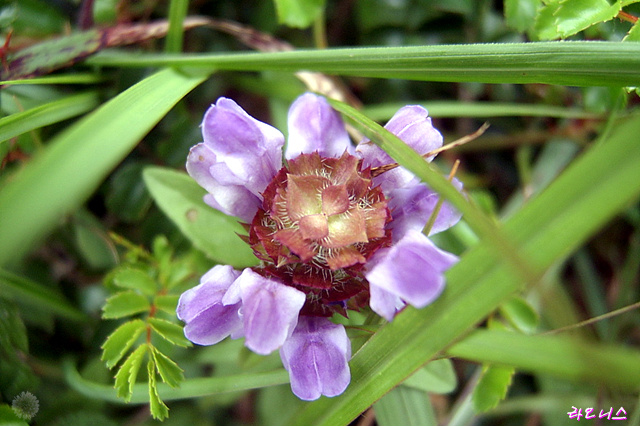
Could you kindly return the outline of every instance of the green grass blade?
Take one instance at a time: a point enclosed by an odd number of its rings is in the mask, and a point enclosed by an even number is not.
[[[166,36],[165,47],[165,51],[168,53],[178,53],[182,51],[184,29],[183,26],[183,22],[187,14],[189,4],[188,0],[171,0],[169,8],[169,28]]]
[[[67,319],[75,321],[87,321],[86,315],[71,304],[58,293],[51,289],[31,280],[14,274],[0,268],[0,293],[13,297],[25,303]]]
[[[422,391],[404,386],[399,386],[390,392],[374,405],[374,409],[378,426],[435,426],[438,424],[427,392]]]
[[[51,142],[43,151],[13,176],[9,178],[0,193],[0,265],[6,265],[17,261],[40,239],[56,226],[60,219],[83,203],[108,174],[133,148],[148,131],[182,98],[203,80],[203,76],[189,76],[172,69],[166,69],[147,78],[119,95],[85,118]]]
[[[0,144],[11,138],[30,131],[77,116],[93,109],[98,105],[98,97],[96,92],[89,92],[71,96],[58,100],[18,113],[13,114],[6,117],[0,118]]]
[[[0,81],[0,85],[29,85],[36,84],[40,85],[49,84],[94,84],[102,82],[105,79],[99,75],[84,73],[77,73],[75,74],[66,74],[33,78],[13,80]]]
[[[522,287],[522,283],[506,261],[495,257],[485,242],[473,248],[447,273],[448,287],[439,299],[427,308],[420,310],[408,308],[390,323],[381,328],[351,359],[352,382],[343,395],[333,399],[322,399],[309,404],[294,417],[293,425],[337,426],[347,424],[396,385],[471,329],[511,294]],[[504,225],[504,231],[523,252],[537,271],[542,271],[574,250],[614,215],[639,196],[640,182],[637,178],[637,165],[640,161],[640,147],[635,137],[640,131],[640,117],[636,116],[617,127],[606,143],[596,146],[578,159],[546,190],[533,199]],[[559,375],[569,375],[569,370],[559,371]],[[495,352],[502,347],[494,347]]]
[[[503,83],[538,83],[579,86],[636,86],[640,78],[640,44],[618,42],[567,41],[563,42],[545,42],[443,45],[372,48],[347,48],[267,53],[188,55],[135,55],[118,52],[103,52],[87,61],[93,65],[114,66],[192,66],[212,70],[217,69],[255,71],[272,70],[294,72],[302,70],[323,72],[329,74],[428,81]]]
[[[426,101],[424,102],[419,101],[411,103],[421,105],[427,109],[431,117],[469,117],[473,118],[496,117],[512,117],[519,116],[542,117],[573,118],[590,119],[605,118],[602,114],[593,113],[574,108],[569,108],[551,105],[535,104],[522,104],[514,103],[492,102]],[[362,110],[363,114],[375,121],[388,121],[397,111],[407,103],[386,103],[382,104],[364,106]]]
[[[640,382],[640,352],[617,346],[585,341],[563,336],[529,336],[514,332],[477,330],[445,351],[448,355],[478,362],[512,366],[527,372],[551,374],[572,380],[602,383],[621,389],[636,391]]]

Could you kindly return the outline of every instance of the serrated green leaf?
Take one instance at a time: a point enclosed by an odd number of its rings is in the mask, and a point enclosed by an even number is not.
[[[178,301],[179,301],[179,295],[158,295],[154,300],[154,304],[156,308],[171,314],[175,314]]]
[[[151,278],[147,272],[136,268],[126,266],[116,270],[112,278],[114,284],[119,287],[134,290],[138,290],[142,293],[150,296],[155,294],[157,290],[157,283]]]
[[[274,0],[276,7],[279,22],[292,27],[303,28],[309,27],[317,18],[325,7],[325,0]]]
[[[505,398],[513,376],[515,372],[514,367],[508,367],[491,365],[484,368],[483,373],[478,383],[473,392],[472,399],[475,410],[479,412],[485,412],[495,407],[501,401]]]
[[[566,0],[560,3],[560,7],[556,13],[558,34],[563,38],[570,36],[597,23],[604,22],[612,19],[618,14],[621,9],[621,2],[617,1],[611,5],[605,0]]]
[[[176,345],[184,347],[191,346],[191,343],[185,338],[182,326],[160,318],[151,317],[146,320],[157,333],[166,340]]]
[[[621,8],[621,3],[617,2],[611,5],[605,0],[564,0],[557,2],[551,2],[545,5],[539,12],[536,22],[536,29],[540,38],[549,40],[559,38],[565,38],[577,33],[595,24],[613,19],[619,12]]]
[[[116,319],[150,310],[150,305],[148,299],[144,296],[134,291],[124,291],[116,294],[108,298],[104,307],[102,317],[105,319]]]
[[[110,335],[102,346],[103,352],[101,359],[106,362],[108,368],[113,368],[129,349],[145,329],[145,323],[139,319],[129,321],[121,325]]]
[[[153,347],[152,352],[157,370],[165,383],[174,388],[178,387],[180,383],[184,380],[183,371],[175,362]]]
[[[403,383],[403,385],[424,391],[442,394],[451,392],[457,387],[457,378],[450,359],[440,359],[428,363],[425,367],[420,369],[406,380]]]
[[[125,399],[125,401],[129,402],[131,398],[138,373],[144,357],[148,349],[148,345],[144,344],[135,349],[125,361],[119,370],[115,377],[115,387],[117,392],[117,396]]]
[[[536,331],[539,321],[539,317],[537,313],[527,301],[519,297],[514,297],[501,305],[499,309],[504,318],[508,320],[511,325],[523,333],[530,334]]]
[[[624,38],[623,41],[630,41],[639,42],[640,40],[640,20],[635,23],[627,34]]]
[[[256,265],[257,261],[250,247],[239,238],[238,234],[246,233],[236,219],[225,215],[205,204],[202,197],[207,193],[194,180],[184,173],[165,168],[150,167],[144,170],[143,176],[152,196],[161,209],[173,220],[187,238],[197,247],[213,259],[221,263],[233,265],[237,268]]]
[[[160,398],[157,389],[155,365],[153,356],[151,357],[147,364],[148,380],[148,384],[150,408],[151,413],[154,419],[161,420],[165,419],[168,415],[168,408]]]

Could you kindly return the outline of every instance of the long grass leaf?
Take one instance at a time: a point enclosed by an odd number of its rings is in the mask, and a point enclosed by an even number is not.
[[[119,95],[57,137],[37,156],[13,176],[9,177],[0,192],[0,265],[6,265],[18,261],[35,243],[46,235],[62,218],[84,202],[114,167],[126,156],[141,139],[173,106],[204,79],[203,75],[191,76],[167,68],[147,78]]]
[[[265,53],[180,55],[164,55],[160,54],[140,55],[118,52],[103,52],[87,61],[93,65],[146,67],[151,66],[180,66],[199,67],[210,70],[219,69],[253,71],[272,70],[294,72],[302,70],[352,76],[403,79],[427,81],[505,83],[539,83],[580,86],[635,86],[640,79],[640,43],[582,41],[441,45],[400,47],[362,48],[344,48]]]

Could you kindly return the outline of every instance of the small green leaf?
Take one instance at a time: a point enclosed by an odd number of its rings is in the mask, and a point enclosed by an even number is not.
[[[170,314],[175,314],[178,301],[179,301],[179,295],[159,295],[154,299],[154,303],[157,309],[159,309]]]
[[[430,362],[423,368],[419,370],[403,382],[404,385],[417,389],[434,393],[445,394],[453,391],[457,385],[457,378],[450,359],[441,359]]]
[[[241,240],[237,235],[245,232],[234,217],[227,216],[205,204],[202,197],[207,193],[194,180],[184,173],[169,169],[156,167],[147,167],[143,174],[145,182],[152,196],[161,209],[173,220],[187,238],[199,249],[218,262],[239,267],[253,266],[258,262],[250,247]]]
[[[146,297],[134,291],[127,291],[118,293],[108,298],[104,307],[102,317],[105,319],[114,319],[132,315],[149,310],[150,306],[149,302]]]
[[[147,320],[153,329],[155,331],[166,340],[176,345],[184,347],[191,346],[191,343],[184,337],[183,327],[179,325],[166,320],[152,317]]]
[[[124,323],[121,325],[110,335],[102,346],[103,352],[101,360],[106,361],[108,368],[113,368],[129,349],[145,329],[145,325],[143,321],[138,319]]]
[[[152,349],[152,354],[158,371],[163,381],[173,388],[179,387],[180,382],[184,381],[183,371],[175,362],[160,352],[154,347]]]
[[[159,396],[157,388],[156,377],[155,364],[152,356],[147,363],[148,380],[148,384],[150,405],[150,410],[152,415],[154,419],[161,420],[165,419],[168,415],[168,408],[162,401]]]
[[[536,329],[539,323],[539,317],[537,313],[527,301],[519,297],[515,297],[500,305],[500,313],[508,320],[511,325],[523,333],[530,334],[536,331]]]
[[[621,3],[617,2],[611,6],[606,0],[562,0],[564,1],[549,2],[540,10],[535,25],[538,36],[542,39],[548,39],[565,38],[575,34],[595,24],[613,19],[619,12],[621,8]]]
[[[144,357],[148,349],[148,345],[144,344],[137,347],[135,351],[130,354],[119,370],[115,377],[115,387],[117,391],[117,396],[125,399],[125,401],[129,402],[131,398],[138,373]]]
[[[325,6],[325,0],[274,0],[276,7],[279,23],[287,25],[291,27],[303,28],[307,28],[316,20],[324,8]]]
[[[607,0],[566,0],[560,3],[560,7],[556,13],[558,33],[561,37],[565,38],[574,34],[595,24],[613,19],[618,14],[621,9],[621,2],[615,2],[611,6]]]
[[[157,290],[157,283],[150,277],[148,273],[140,269],[129,267],[122,267],[115,272],[112,279],[114,284],[122,288],[134,290],[138,290],[142,293],[150,296],[155,294]]]
[[[479,412],[485,412],[495,407],[499,402],[505,398],[513,376],[515,372],[514,367],[508,367],[491,365],[484,367],[482,376],[479,381],[473,392],[472,398],[475,410]]]

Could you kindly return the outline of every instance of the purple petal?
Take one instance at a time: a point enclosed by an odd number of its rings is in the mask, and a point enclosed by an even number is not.
[[[261,200],[242,185],[225,183],[221,182],[212,174],[212,170],[220,166],[227,167],[222,163],[217,163],[215,153],[203,142],[191,148],[186,165],[187,171],[192,178],[210,194],[204,196],[204,201],[212,207],[228,215],[235,216],[246,222],[250,222],[255,215]]]
[[[303,400],[314,400],[323,395],[331,397],[341,394],[346,388],[350,381],[350,373],[348,362],[351,356],[351,347],[344,326],[333,323],[325,317],[309,317],[303,316],[299,321],[292,335],[286,341],[280,350],[281,359],[285,368],[290,374],[291,387],[294,394]]]
[[[372,310],[384,318],[388,321],[392,321],[396,314],[407,305],[397,296],[376,285],[370,285],[370,300],[369,304]]]
[[[285,155],[286,159],[292,159],[303,153],[311,153],[318,151],[321,156],[328,157],[339,157],[346,151],[353,153],[353,148],[344,124],[339,114],[328,103],[325,98],[311,93],[307,93],[297,98],[290,108],[288,116],[288,142]]]
[[[421,308],[434,301],[444,289],[445,281],[444,272],[458,260],[457,256],[453,255],[438,248],[423,234],[417,231],[409,231],[404,237],[388,249],[378,251],[366,266],[365,276],[369,282],[371,287],[376,286],[416,307]],[[387,310],[380,315],[388,315]]]
[[[439,131],[434,128],[426,109],[417,105],[401,107],[384,127],[398,137],[417,152],[422,155],[442,146],[443,138]],[[415,176],[403,168],[399,167],[382,174],[374,179],[374,183],[381,186],[385,192],[395,188],[402,188],[417,180]],[[356,151],[363,157],[363,167],[377,167],[395,162],[389,155],[376,145],[366,140],[357,145]],[[430,162],[433,157],[428,158]]]
[[[179,319],[186,323],[184,330],[185,336],[194,343],[202,345],[211,345],[219,342],[229,335],[238,331],[243,326],[238,311],[240,304],[223,306],[222,299],[227,290],[240,274],[240,272],[227,265],[217,265],[209,271],[202,277],[199,285],[183,293],[180,297],[176,312]]]
[[[228,296],[223,300],[224,304],[233,303],[239,296],[242,301],[241,315],[243,320],[246,347],[259,354],[266,355],[279,348],[292,332],[298,320],[298,315],[305,301],[306,297],[304,293],[275,280],[263,277],[247,267],[230,288]]]
[[[258,197],[282,166],[282,147],[284,143],[284,137],[278,130],[253,118],[233,101],[226,98],[219,98],[215,105],[211,106],[204,116],[202,128],[204,143],[215,154],[217,162],[224,163],[226,167],[212,170],[218,183],[224,178],[220,174],[230,173],[234,177],[226,177],[235,183],[240,183],[253,194]]]
[[[397,189],[390,191],[389,198],[390,198],[388,206],[392,213],[393,220],[390,224],[390,227],[393,231],[393,237],[395,241],[399,240],[410,230],[422,231],[433,213],[439,199],[439,195],[424,184],[419,184],[412,187]],[[428,235],[432,235],[444,231],[457,223],[460,219],[462,215],[448,202],[443,202],[433,225]],[[462,184],[459,180],[455,179],[451,182],[458,190],[462,190]]]

